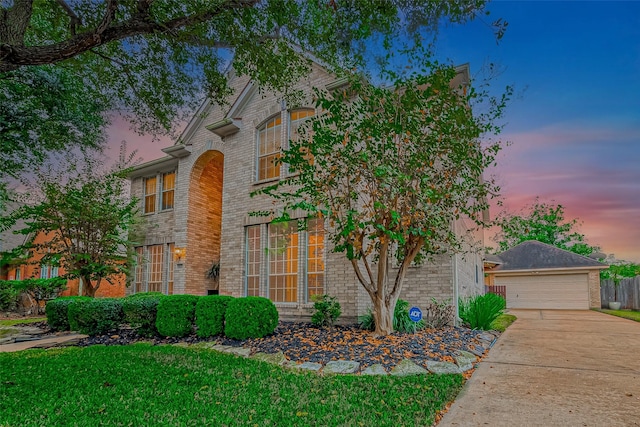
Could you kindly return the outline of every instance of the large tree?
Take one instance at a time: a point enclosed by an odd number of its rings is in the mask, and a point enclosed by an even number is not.
[[[576,230],[579,225],[579,219],[566,219],[564,205],[542,202],[537,197],[533,204],[525,206],[519,213],[515,214],[504,211],[500,213],[494,223],[499,229],[492,239],[498,244],[497,251],[501,252],[509,249],[525,241],[534,240],[582,255],[587,256],[599,250],[598,246],[593,246],[587,243],[584,235]]]
[[[16,249],[15,253],[37,253],[43,256],[37,262],[64,267],[66,279],[82,278],[84,295],[93,297],[103,282],[114,284],[114,280],[124,280],[133,259],[128,232],[135,223],[138,201],[128,196],[125,169],[119,167],[103,172],[97,158],[87,157],[79,161],[75,158],[66,158],[60,171],[48,168],[38,172],[34,180],[38,191],[25,194],[25,204],[13,212],[10,219],[22,219],[25,225],[17,231],[30,237],[25,244]],[[47,237],[40,243],[34,238],[43,232]]]
[[[298,52],[303,50],[321,59],[329,67],[338,65],[352,67],[362,64],[367,40],[382,34],[386,46],[402,34],[418,39],[444,19],[461,23],[483,12],[485,0],[425,0],[408,2],[403,0],[356,1],[232,0],[103,0],[16,0],[1,3],[0,12],[0,153],[7,162],[0,173],[0,196],[4,195],[6,179],[17,176],[44,159],[43,153],[72,145],[97,145],[109,111],[118,111],[126,116],[140,132],[162,133],[174,128],[176,119],[190,116],[205,95],[222,103],[228,93],[226,67],[233,56],[235,73],[248,75],[263,88],[291,95],[290,86],[309,70],[309,63]],[[498,32],[504,30],[504,23],[498,21]]]
[[[418,258],[463,251],[469,242],[452,227],[461,216],[480,224],[487,201],[498,189],[493,181],[482,179],[483,171],[493,163],[501,146],[499,142],[480,143],[479,137],[486,133],[497,133],[496,119],[502,114],[505,98],[491,100],[483,114],[474,114],[471,107],[485,97],[467,86],[452,85],[457,73],[452,67],[433,64],[429,67],[405,77],[398,76],[392,87],[381,87],[353,77],[349,85],[333,93],[317,90],[317,110],[322,113],[311,119],[301,131],[301,137],[283,152],[281,161],[287,165],[291,175],[277,184],[260,190],[282,202],[280,219],[286,220],[290,211],[300,209],[327,219],[329,235],[336,251],[346,253],[360,283],[371,298],[377,335],[393,333],[393,314],[409,265]],[[393,257],[397,261],[398,269],[390,268]]]

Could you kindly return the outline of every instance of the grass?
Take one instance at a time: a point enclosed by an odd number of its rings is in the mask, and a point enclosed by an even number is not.
[[[510,314],[506,314],[502,313],[498,318],[493,321],[490,328],[498,331],[503,332],[518,318],[515,316]]]
[[[74,347],[0,354],[0,425],[21,426],[63,425],[68,426],[134,426],[139,425],[194,426],[204,425],[231,426],[402,426],[431,425],[438,411],[457,395],[463,384],[463,375],[379,376],[324,376],[313,373],[291,371],[274,365],[206,350],[139,343],[128,346],[96,346],[81,348]]]
[[[0,327],[3,326],[13,326],[19,324],[25,324],[38,322],[46,320],[46,317],[39,317],[35,318],[28,318],[14,319],[0,320]]]
[[[617,310],[603,309],[599,309],[601,310],[596,310],[607,314],[608,314],[627,319],[633,320],[637,322],[640,322],[640,311],[624,310]]]

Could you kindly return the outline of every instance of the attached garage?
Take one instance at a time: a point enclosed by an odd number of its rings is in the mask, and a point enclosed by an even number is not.
[[[495,276],[495,285],[506,287],[507,307],[511,308],[534,309],[589,309],[589,301],[588,274],[582,273],[580,274],[555,274],[543,275],[539,274],[520,276]]]
[[[494,286],[497,293],[506,293],[507,308],[530,309],[579,309],[600,308],[600,290],[599,271],[609,267],[595,260],[536,241],[526,241],[509,250],[485,259],[485,285]]]

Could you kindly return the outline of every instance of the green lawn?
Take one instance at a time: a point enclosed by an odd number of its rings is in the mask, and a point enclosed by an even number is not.
[[[503,332],[518,318],[516,316],[508,314],[501,314],[497,319],[492,322],[491,327],[492,329]]]
[[[607,314],[608,314],[640,322],[640,311],[624,310],[619,310],[599,309],[601,310],[596,310]]]
[[[277,366],[207,350],[169,346],[154,346],[142,343],[129,346],[96,346],[81,348],[74,347],[0,354],[0,426],[138,426],[147,425],[182,426],[427,426],[432,424],[436,412],[457,395],[463,384],[462,375],[436,375],[401,377],[384,376],[324,376],[313,373],[290,371]]]
[[[46,320],[46,317],[37,317],[35,318],[26,318],[16,319],[0,320],[0,326],[11,326],[19,324],[25,324],[39,322]]]

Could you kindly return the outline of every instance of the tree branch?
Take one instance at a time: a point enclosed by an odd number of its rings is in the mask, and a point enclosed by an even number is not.
[[[138,2],[138,12],[129,19],[119,24],[112,24],[117,4],[116,0],[109,0],[107,4],[107,11],[101,23],[94,30],[74,36],[62,42],[44,46],[25,46],[13,43],[15,39],[10,39],[0,45],[0,73],[11,71],[24,66],[40,65],[56,63],[68,59],[102,45],[137,35],[167,32],[176,29],[187,27],[208,21],[228,10],[240,9],[254,6],[259,0],[230,0],[210,10],[195,14],[178,17],[165,22],[156,22],[151,19],[147,1]],[[19,38],[21,43],[28,24],[28,19]],[[26,0],[17,3],[31,3]],[[5,28],[7,19],[5,17]]]

